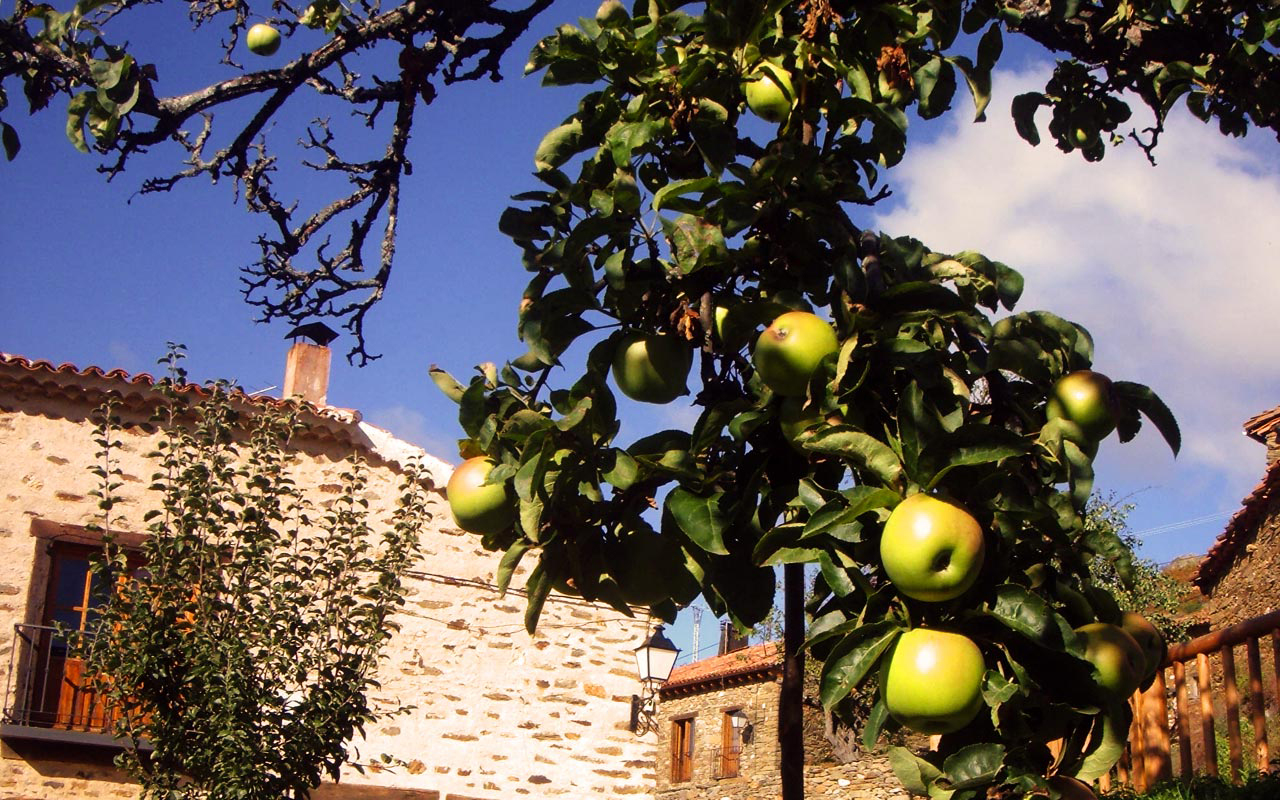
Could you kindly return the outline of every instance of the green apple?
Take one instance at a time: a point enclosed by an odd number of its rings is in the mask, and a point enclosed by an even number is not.
[[[921,493],[906,498],[895,507],[885,525],[880,542],[881,561],[889,578],[900,593],[908,597],[929,602],[942,602],[956,598],[969,589],[977,579],[984,560],[985,542],[983,530],[975,518],[958,503]]]
[[[752,112],[769,122],[779,123],[786,119],[796,98],[790,74],[785,68],[766,62],[754,70],[742,84],[748,105]]]
[[[921,733],[942,734],[959,730],[975,718],[983,705],[982,686],[986,665],[981,651],[971,639],[959,634],[926,628],[916,628],[903,633],[893,645],[881,674],[881,692],[889,713],[904,726]]]
[[[612,373],[617,387],[624,395],[638,401],[659,404],[668,403],[687,392],[686,382],[692,363],[693,352],[686,342],[673,335],[632,332],[619,341],[612,364]]]
[[[759,336],[753,354],[753,363],[762,381],[777,394],[785,396],[805,396],[811,376],[826,356],[839,350],[839,342],[834,331],[827,322],[813,313],[802,311],[789,311],[778,316]]]
[[[273,26],[263,23],[257,23],[249,28],[245,35],[246,46],[252,53],[263,56],[268,56],[273,54],[278,50],[281,43],[281,35]]]
[[[1054,384],[1048,400],[1047,414],[1050,419],[1065,419],[1077,424],[1090,440],[1097,441],[1104,438],[1114,430],[1118,410],[1112,383],[1105,375],[1088,370],[1079,370],[1065,375]]]
[[[446,496],[456,524],[465,531],[480,534],[497,534],[510,527],[514,519],[514,506],[505,484],[489,484],[485,483],[495,464],[491,459],[481,456],[468,459],[455,469],[446,486]]]
[[[1076,628],[1076,633],[1084,639],[1087,660],[1094,666],[1098,685],[1104,692],[1114,698],[1123,699],[1132,694],[1140,685],[1146,658],[1141,647],[1133,637],[1117,625],[1101,622],[1096,622]]]
[[[1164,637],[1152,623],[1139,613],[1125,610],[1118,625],[1137,642],[1144,654],[1144,667],[1142,682],[1153,676],[1163,664],[1167,653],[1167,648]]]

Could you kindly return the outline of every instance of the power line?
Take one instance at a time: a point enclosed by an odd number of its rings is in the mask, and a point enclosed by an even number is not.
[[[1179,521],[1135,532],[1134,536],[1140,538],[1159,535],[1176,531],[1211,521],[1225,518],[1234,514],[1235,510],[1217,512],[1199,517]]]

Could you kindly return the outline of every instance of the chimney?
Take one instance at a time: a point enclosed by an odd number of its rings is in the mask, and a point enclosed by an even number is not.
[[[296,340],[288,352],[282,394],[284,398],[292,398],[296,396],[309,403],[319,406],[327,406],[327,391],[329,379],[331,352],[329,347]]]
[[[718,648],[718,655],[723,655],[743,649],[747,646],[749,640],[748,637],[737,634],[735,629],[731,622],[727,621],[721,621],[720,626],[720,638]]]

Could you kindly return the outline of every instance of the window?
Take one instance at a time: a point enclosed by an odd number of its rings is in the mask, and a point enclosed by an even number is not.
[[[725,778],[737,777],[740,773],[740,759],[744,741],[748,738],[749,721],[745,713],[740,709],[732,709],[724,713],[722,725],[722,736],[718,777]]]
[[[84,661],[71,655],[66,639],[59,633],[60,629],[91,630],[98,619],[93,609],[103,603],[112,583],[109,576],[91,570],[93,559],[101,550],[101,540],[73,527],[43,523],[33,526],[33,534],[40,539],[33,588],[33,616],[27,618],[30,624],[16,625],[14,645],[17,670],[11,673],[3,722],[4,727],[37,728],[76,732],[97,732],[107,729],[112,721],[96,693],[84,677]]]
[[[672,783],[686,782],[692,779],[693,752],[694,746],[694,717],[673,720],[671,748],[672,763],[671,778]]]

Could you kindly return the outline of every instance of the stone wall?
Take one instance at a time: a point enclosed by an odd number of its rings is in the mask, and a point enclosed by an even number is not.
[[[780,683],[776,678],[736,685],[709,684],[702,692],[662,700],[658,713],[657,774],[656,800],[773,800],[781,797],[777,718]],[[907,796],[882,754],[864,754],[848,763],[836,762],[822,733],[823,725],[820,710],[806,707],[805,741],[805,795],[808,800],[906,800]],[[718,777],[718,750],[721,746],[722,726],[725,712],[740,708],[753,724],[753,737],[743,745],[737,777]],[[692,776],[690,781],[672,783],[671,739],[675,720],[693,718],[695,727]]]
[[[1280,492],[1261,515],[1255,538],[1237,551],[1230,566],[1217,582],[1204,606],[1210,622],[1212,630],[1216,630],[1280,608]]]
[[[524,598],[518,590],[501,597],[493,588],[498,556],[480,549],[477,538],[454,529],[440,491],[435,490],[430,504],[433,520],[408,584],[410,598],[379,674],[382,685],[375,698],[386,707],[410,705],[412,710],[369,728],[367,741],[357,742],[361,762],[369,763],[385,752],[402,763],[395,769],[346,774],[338,787],[328,787],[318,796],[457,800],[513,797],[651,796],[654,776],[654,736],[638,737],[627,731],[631,695],[639,690],[631,651],[646,634],[646,619],[555,596],[546,604],[537,634],[529,637],[523,626]],[[40,621],[47,542],[32,531],[95,522],[94,479],[87,470],[94,456],[89,415],[97,399],[79,387],[34,386],[21,376],[0,375],[0,443],[6,456],[0,464],[0,631],[13,631],[14,624]],[[397,459],[412,450],[351,417],[325,420],[316,434],[299,443],[294,465],[297,481],[323,499],[334,495],[352,452],[359,452],[371,465],[367,492],[375,525],[388,519],[401,474]],[[109,754],[62,744],[41,744],[7,739],[0,763],[0,797],[36,799],[133,797],[137,791],[110,767]],[[156,434],[126,407],[119,462],[124,474],[121,530],[144,531],[142,515],[152,501],[145,488],[153,469],[142,456],[156,444]],[[443,487],[449,467],[427,458],[434,486]],[[8,663],[14,641],[8,633],[0,635],[0,663]]]

